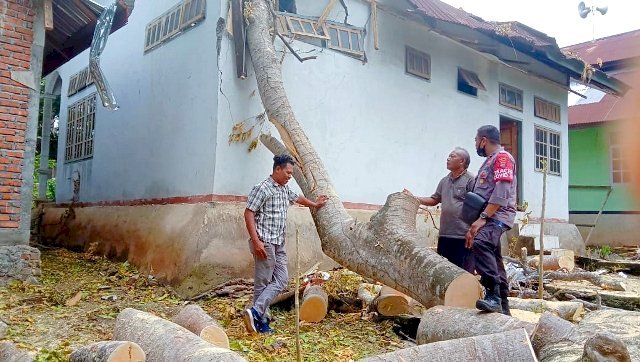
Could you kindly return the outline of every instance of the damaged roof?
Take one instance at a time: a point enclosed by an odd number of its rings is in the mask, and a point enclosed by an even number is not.
[[[90,0],[52,0],[53,30],[46,31],[43,64],[43,77],[86,49],[90,47],[97,20],[104,9],[102,5]],[[133,2],[119,0],[118,6],[111,32],[115,31],[125,25],[132,8]]]
[[[496,22],[486,21],[479,17],[438,0],[407,0],[415,8],[406,10],[413,14],[418,14],[432,30],[477,50],[481,52],[492,54],[502,61],[516,68],[551,79],[538,71],[528,62],[506,56],[505,48],[514,48],[523,53],[532,57],[548,66],[569,76],[579,81],[585,68],[585,63],[579,59],[563,54],[554,38],[516,21],[508,22]],[[590,79],[590,84],[610,94],[623,95],[629,88],[626,84],[596,69]],[[469,29],[484,35],[484,37],[469,37]],[[568,87],[568,79],[564,85]]]
[[[585,61],[591,64],[597,64],[599,59],[603,63],[612,62],[640,57],[640,30],[640,29],[611,36],[573,45],[563,48],[563,51],[569,51],[574,53]]]

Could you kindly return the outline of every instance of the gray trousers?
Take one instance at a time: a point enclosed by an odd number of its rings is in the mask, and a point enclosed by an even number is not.
[[[280,293],[286,289],[288,282],[287,258],[284,241],[281,245],[277,245],[265,242],[264,246],[267,255],[267,259],[262,259],[255,256],[252,242],[249,241],[251,251],[254,256],[255,267],[254,282],[254,288],[253,307],[265,320],[265,312],[267,312],[270,304]]]

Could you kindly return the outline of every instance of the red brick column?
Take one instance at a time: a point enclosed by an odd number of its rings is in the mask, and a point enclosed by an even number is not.
[[[18,229],[20,225],[21,199],[21,188],[23,184],[22,173],[25,166],[25,142],[31,89],[11,79],[12,71],[27,71],[31,69],[34,15],[33,0],[0,0],[0,230]]]

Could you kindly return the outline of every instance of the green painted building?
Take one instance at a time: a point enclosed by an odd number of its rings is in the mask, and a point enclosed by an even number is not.
[[[569,100],[569,206],[570,222],[578,225],[587,245],[640,245],[640,203],[634,199],[629,187],[631,176],[629,165],[634,161],[626,157],[621,146],[622,134],[617,130],[620,124],[633,118],[630,105],[630,92],[636,92],[633,82],[640,70],[636,64],[640,57],[640,52],[629,45],[633,42],[640,43],[640,30],[638,30],[564,48],[578,54],[581,58],[595,66],[599,58],[603,61],[601,69],[632,87],[625,97],[618,98],[581,85],[573,85],[572,88],[587,97],[583,98],[573,95]]]

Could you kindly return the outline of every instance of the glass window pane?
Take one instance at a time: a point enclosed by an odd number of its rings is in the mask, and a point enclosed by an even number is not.
[[[335,28],[330,28],[329,30],[331,45],[335,47],[337,47],[339,46],[338,35],[338,30]]]
[[[360,49],[358,33],[351,33],[351,49],[353,50],[360,51]]]
[[[349,34],[347,31],[341,30],[339,31],[340,37],[340,46],[341,48],[350,49],[349,40]]]
[[[302,25],[304,29],[304,32],[311,34],[313,34],[315,33],[313,27],[311,23],[306,21],[302,21]]]
[[[299,32],[299,33],[303,32],[303,29],[301,24],[300,21],[293,19],[291,20],[291,24],[293,27],[293,31],[295,32]]]

